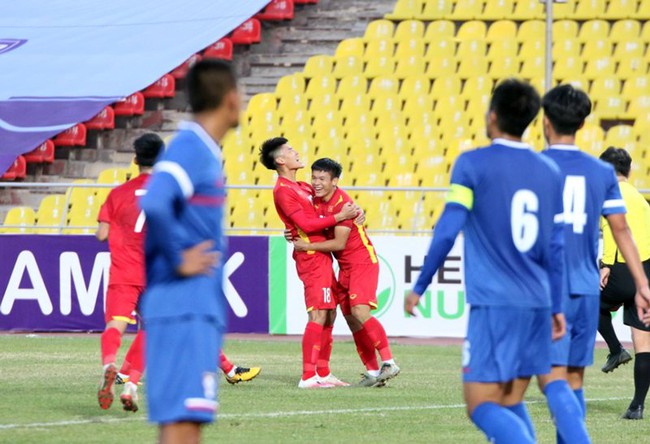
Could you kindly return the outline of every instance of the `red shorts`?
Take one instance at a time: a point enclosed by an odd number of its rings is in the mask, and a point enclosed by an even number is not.
[[[336,301],[335,296],[332,291],[332,287],[336,280],[334,274],[332,267],[332,259],[330,255],[317,252],[310,254],[300,254],[294,255],[298,275],[304,285],[305,296],[305,300],[307,312],[314,310],[332,310],[336,308]]]
[[[130,324],[138,323],[135,317],[139,298],[144,291],[144,287],[140,286],[121,284],[109,284],[106,297],[105,322],[107,323],[113,320],[119,320],[124,321]]]
[[[377,290],[379,274],[379,264],[355,264],[348,268],[342,269],[339,272],[337,291],[337,299],[344,316],[351,315],[351,306],[363,305],[367,305],[374,310],[378,307],[376,294]]]

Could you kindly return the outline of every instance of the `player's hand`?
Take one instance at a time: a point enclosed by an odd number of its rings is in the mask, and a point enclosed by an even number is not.
[[[357,217],[357,209],[356,205],[351,204],[353,203],[347,202],[342,208],[340,212],[335,215],[336,220],[339,222],[345,220],[353,219]]]
[[[357,206],[358,211],[359,211],[358,215],[354,221],[354,223],[361,226],[365,224],[366,219],[365,212],[361,208]]]
[[[301,239],[296,239],[292,241],[292,242],[296,251],[300,251],[302,252],[309,251],[309,243],[306,242]]]
[[[284,236],[287,241],[290,242],[293,240],[293,236],[292,235],[291,230],[285,229],[284,232]]]
[[[560,313],[552,315],[552,340],[555,341],[561,339],[566,333],[566,320],[563,313]]]
[[[638,312],[638,316],[641,321],[646,325],[646,327],[650,326],[650,288],[646,285],[638,288],[635,297],[635,304],[637,308]]]
[[[415,316],[415,307],[419,304],[420,296],[412,291],[404,298],[404,311],[411,316]]]
[[[604,267],[600,269],[600,289],[603,290],[607,285],[608,281],[611,271],[609,267]]]
[[[215,251],[210,251],[214,246],[214,242],[210,240],[206,240],[190,248],[186,249],[182,252],[182,263],[177,267],[177,272],[179,275],[187,277],[200,275],[204,274],[208,275],[212,272],[212,268],[216,266],[221,254]]]

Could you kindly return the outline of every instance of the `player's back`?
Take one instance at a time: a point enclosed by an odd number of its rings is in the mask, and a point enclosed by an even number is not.
[[[550,254],[554,217],[561,212],[561,183],[557,167],[522,143],[496,139],[491,146],[464,153],[458,158],[452,174],[452,194],[461,186],[460,194],[465,192],[471,208],[464,230],[465,244],[465,271],[468,303],[476,305],[550,307],[550,286],[547,268]]]
[[[565,254],[568,268],[569,292],[576,295],[598,295],[599,281],[599,273],[597,264],[600,220],[601,214],[621,213],[625,211],[623,202],[620,197],[617,180],[612,166],[586,153],[579,151],[577,147],[570,145],[554,145],[542,152],[559,166],[563,182],[563,197],[565,232]]]

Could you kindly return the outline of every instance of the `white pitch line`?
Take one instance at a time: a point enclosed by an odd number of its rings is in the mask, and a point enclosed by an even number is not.
[[[400,406],[390,407],[375,407],[352,409],[310,410],[268,412],[264,413],[257,413],[239,414],[233,413],[216,415],[220,420],[237,419],[272,418],[279,418],[299,416],[307,416],[333,414],[346,414],[380,412],[411,411],[418,410],[435,410],[464,408],[466,404],[449,404],[445,405]],[[135,421],[144,421],[143,417],[135,418],[116,418],[94,417],[89,419],[17,424],[0,424],[0,431],[4,430],[28,428],[42,428],[92,424],[105,424],[118,422]],[[626,397],[610,397],[606,398],[597,398],[587,399],[586,402],[598,402],[615,401],[629,399]],[[546,403],[542,400],[527,401],[528,404],[533,404]]]

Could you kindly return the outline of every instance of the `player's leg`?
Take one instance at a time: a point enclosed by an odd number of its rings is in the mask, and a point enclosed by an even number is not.
[[[619,366],[632,360],[632,357],[628,351],[624,349],[617,337],[612,324],[611,311],[615,311],[623,304],[629,305],[633,303],[634,297],[636,291],[633,280],[626,263],[617,263],[612,266],[607,285],[601,292],[601,309],[599,315],[599,323],[598,330],[608,345],[609,351],[606,362],[601,369],[605,373],[611,372]]]
[[[524,396],[530,382],[530,377],[525,378],[518,378],[512,381],[510,385],[506,387],[506,392],[503,399],[502,405],[520,418],[525,425],[531,437],[535,440],[536,436],[535,429],[524,400]]]
[[[323,325],[323,329],[321,337],[320,352],[317,361],[317,375],[322,378],[327,378],[330,374],[330,360],[332,351],[333,343],[332,333],[334,324],[336,317],[336,310],[328,310],[327,313],[325,322]]]
[[[261,371],[261,367],[252,367],[250,368],[237,366],[230,362],[229,360],[222,350],[219,353],[219,360],[220,362],[219,367],[224,374],[228,383],[233,384],[250,381],[259,375]]]
[[[632,336],[635,353],[634,374],[634,396],[627,410],[623,416],[624,419],[643,419],[644,404],[650,384],[650,332],[641,330],[637,328],[632,327]]]
[[[179,422],[175,423],[162,425],[159,428],[159,444],[199,444],[201,440],[201,424],[193,422]]]

